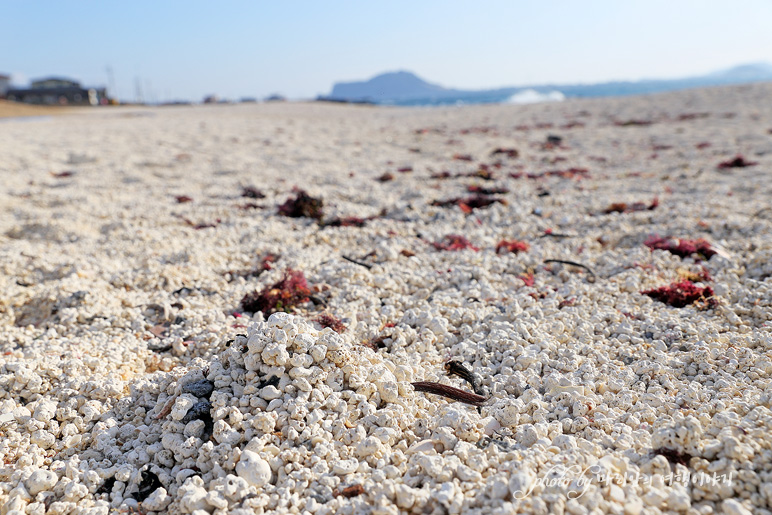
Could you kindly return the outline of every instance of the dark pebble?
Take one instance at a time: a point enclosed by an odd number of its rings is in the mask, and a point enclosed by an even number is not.
[[[187,423],[198,419],[202,419],[207,416],[209,416],[212,405],[209,401],[200,401],[192,406],[185,415],[182,420],[183,423]]]
[[[141,481],[138,487],[138,491],[133,497],[140,503],[146,499],[157,489],[163,486],[156,474],[148,470],[142,472],[141,477]]]
[[[187,393],[192,394],[198,397],[208,398],[214,390],[214,386],[213,382],[206,379],[199,380],[189,383],[182,386],[181,391],[183,393]]]

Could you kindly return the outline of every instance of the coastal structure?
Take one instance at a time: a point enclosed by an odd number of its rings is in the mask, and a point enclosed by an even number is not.
[[[0,98],[4,98],[8,89],[9,89],[10,85],[10,76],[4,74],[0,74]]]
[[[51,77],[32,82],[30,88],[11,88],[6,90],[6,96],[8,100],[33,104],[59,105],[101,105],[109,103],[105,87],[98,87],[84,88],[79,82],[65,78]]]

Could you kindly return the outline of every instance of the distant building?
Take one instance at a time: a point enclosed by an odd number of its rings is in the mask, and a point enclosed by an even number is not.
[[[79,82],[63,78],[51,77],[31,82],[31,88],[11,88],[7,90],[6,95],[8,100],[33,104],[62,105],[97,105],[110,103],[105,88],[83,88]]]
[[[5,98],[7,92],[10,87],[10,76],[2,74],[0,74],[0,98]]]

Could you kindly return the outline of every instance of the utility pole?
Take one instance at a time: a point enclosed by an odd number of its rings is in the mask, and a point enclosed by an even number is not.
[[[117,99],[118,95],[115,85],[115,81],[112,67],[109,65],[106,66],[106,71],[108,78],[108,95],[107,95],[109,99]]]

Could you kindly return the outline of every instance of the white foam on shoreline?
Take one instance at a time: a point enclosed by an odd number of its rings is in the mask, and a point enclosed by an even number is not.
[[[512,95],[505,103],[518,104],[528,104],[548,102],[561,102],[567,97],[561,92],[556,90],[545,93],[541,93],[532,89],[525,89],[527,90],[520,91]]]

